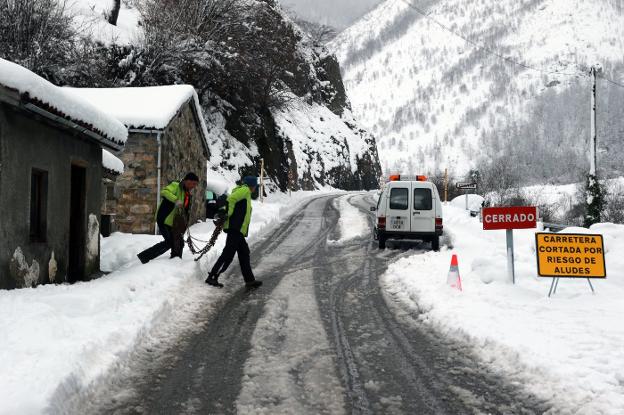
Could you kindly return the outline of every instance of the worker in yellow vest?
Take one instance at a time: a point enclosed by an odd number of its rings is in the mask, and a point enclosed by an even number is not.
[[[248,236],[248,232],[252,211],[251,199],[258,186],[258,181],[257,177],[251,176],[247,176],[243,180],[241,185],[234,188],[228,197],[225,215],[225,221],[223,229],[227,234],[226,244],[223,251],[208,276],[205,282],[210,285],[221,288],[224,285],[218,282],[219,275],[226,271],[233,260],[235,254],[238,254],[239,261],[245,284],[249,288],[256,288],[262,285],[262,281],[256,280],[251,268],[250,259],[250,251],[245,238]]]
[[[189,172],[181,182],[173,181],[160,192],[162,197],[156,213],[156,220],[161,235],[163,236],[164,240],[140,253],[137,255],[141,262],[144,264],[170,250],[174,245],[173,223],[176,214],[185,214],[188,218],[188,212],[192,203],[192,190],[198,185],[199,179],[195,173]],[[175,254],[172,251],[172,257],[177,256],[181,257],[182,253],[183,241],[176,241],[180,247],[180,252]],[[180,234],[177,238],[183,238]]]

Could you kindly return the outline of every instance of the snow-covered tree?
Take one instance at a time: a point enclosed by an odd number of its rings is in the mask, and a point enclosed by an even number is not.
[[[0,1],[0,58],[8,59],[36,72],[45,77],[54,80],[61,67],[71,60],[76,50],[76,32],[73,24],[64,7],[64,3],[60,3],[55,0],[13,0],[9,1]]]

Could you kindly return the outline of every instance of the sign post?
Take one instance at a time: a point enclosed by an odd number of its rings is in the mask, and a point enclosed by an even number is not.
[[[464,190],[465,198],[465,202],[466,210],[469,210],[468,197],[468,190],[474,190],[478,189],[476,183],[468,182],[460,182],[456,183],[456,188],[459,190]]]
[[[508,277],[515,285],[515,265],[514,252],[513,229],[531,229],[537,227],[537,217],[538,215],[536,207],[491,207],[482,209],[483,227],[484,230],[506,230],[507,254],[507,267]]]
[[[445,205],[448,201],[448,169],[445,169],[444,184],[444,188],[445,194],[444,199]]]
[[[508,279],[512,281],[513,284],[515,284],[515,265],[514,246],[513,233],[513,229],[506,229],[507,256],[507,267]]]
[[[582,234],[566,234],[536,233],[536,246],[538,273],[539,277],[553,278],[548,296],[555,294],[559,283],[560,278],[579,279],[586,279],[593,294],[595,291],[590,279],[606,279],[606,267],[604,253],[604,243],[602,235]]]

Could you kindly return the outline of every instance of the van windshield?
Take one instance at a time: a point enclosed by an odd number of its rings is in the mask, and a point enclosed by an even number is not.
[[[392,188],[390,194],[390,209],[395,210],[408,210],[408,198],[409,194],[407,188]]]
[[[414,189],[414,210],[432,210],[432,194],[431,189],[422,188]]]

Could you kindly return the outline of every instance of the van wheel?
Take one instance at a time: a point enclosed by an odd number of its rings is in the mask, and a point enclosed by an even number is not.
[[[385,249],[386,247],[386,240],[385,236],[379,235],[378,238],[379,249]]]
[[[437,252],[438,251],[440,250],[440,243],[439,236],[435,235],[437,236],[432,237],[431,243],[432,247],[432,250]]]

